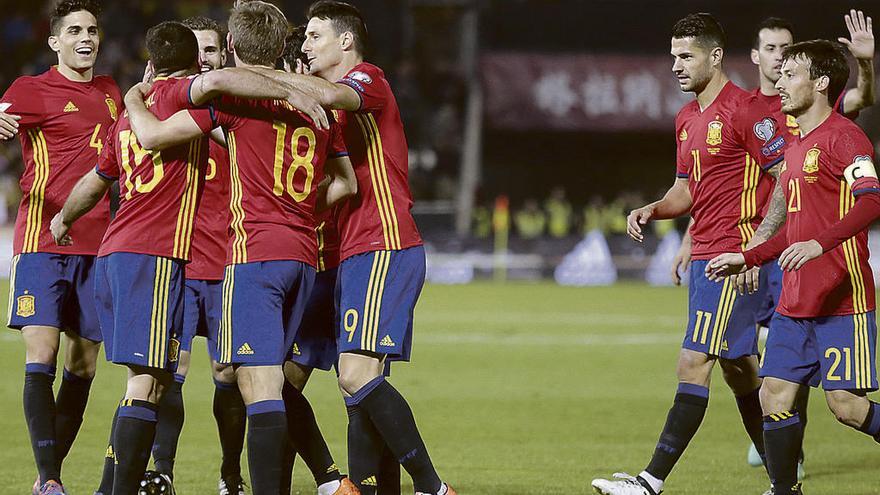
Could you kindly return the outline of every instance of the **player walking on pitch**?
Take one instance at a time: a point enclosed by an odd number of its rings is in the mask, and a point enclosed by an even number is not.
[[[767,462],[774,494],[802,494],[796,475],[803,434],[799,412],[793,408],[799,388],[822,384],[829,407],[840,422],[861,431],[880,442],[880,405],[869,400],[866,394],[877,389],[876,364],[876,331],[874,281],[868,260],[867,227],[880,214],[880,186],[873,163],[873,145],[858,126],[834,112],[831,104],[843,90],[850,72],[843,52],[829,41],[817,40],[794,44],[785,49],[782,75],[776,85],[781,94],[783,112],[797,118],[800,136],[785,152],[786,165],[779,179],[786,184],[787,220],[783,231],[767,242],[746,252],[722,254],[711,261],[704,271],[712,278],[740,271],[745,265],[754,267],[777,257],[784,272],[781,300],[772,320],[761,371],[764,378],[761,394]]]
[[[57,246],[49,232],[50,219],[56,214],[78,178],[92,168],[103,147],[107,131],[116,119],[121,105],[119,90],[110,77],[94,75],[94,66],[100,45],[97,17],[99,11],[96,1],[62,0],[55,5],[50,16],[49,46],[57,54],[58,64],[39,76],[18,78],[0,99],[0,138],[9,139],[18,132],[26,168],[19,182],[23,193],[15,226],[14,249],[10,278],[8,326],[20,330],[26,347],[24,409],[38,473],[32,493],[50,495],[64,493],[61,483],[61,467],[82,423],[102,339],[94,301],[94,264],[101,238],[109,222],[109,201],[106,195],[99,198],[99,205],[72,231],[79,241],[75,245]],[[62,331],[68,338],[61,385],[56,398],[52,390]]]
[[[663,199],[633,211],[628,218],[628,232],[637,242],[642,240],[641,228],[650,220],[676,217],[690,212],[693,218],[693,263],[689,288],[689,321],[678,363],[679,386],[651,462],[637,477],[617,473],[616,480],[594,479],[592,485],[597,492],[610,495],[655,495],[661,492],[665,481],[701,424],[707,406],[711,373],[717,360],[723,369],[725,380],[735,395],[746,431],[762,452],[761,414],[758,392],[760,384],[757,374],[755,313],[761,294],[738,294],[732,279],[721,285],[708,280],[702,272],[707,261],[720,252],[744,248],[750,241],[761,219],[761,211],[770,194],[771,184],[763,170],[777,174],[785,139],[774,126],[769,136],[758,136],[754,127],[770,117],[755,111],[754,97],[732,84],[722,70],[725,37],[720,25],[710,14],[691,14],[675,24],[672,40],[673,70],[683,91],[694,91],[696,99],[682,108],[676,119],[677,144],[677,179]]]

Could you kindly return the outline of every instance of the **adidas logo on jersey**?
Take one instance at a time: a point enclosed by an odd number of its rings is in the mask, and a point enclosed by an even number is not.
[[[394,347],[395,345],[394,341],[391,339],[389,335],[385,335],[380,342],[380,345],[384,347]]]
[[[361,481],[361,485],[368,486],[377,486],[377,481],[375,476],[371,476]]]
[[[78,112],[79,110],[77,106],[71,101],[70,100],[64,108],[63,112],[67,113],[72,112]]]
[[[295,342],[292,349],[292,353],[297,356],[301,355],[301,352],[297,344]]]
[[[239,355],[253,355],[254,353],[253,349],[251,347],[248,343],[244,343],[243,345],[238,348],[237,353]]]

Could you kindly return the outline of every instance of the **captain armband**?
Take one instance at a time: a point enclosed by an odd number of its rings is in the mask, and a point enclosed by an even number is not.
[[[866,155],[856,156],[853,163],[844,170],[844,177],[850,187],[852,187],[857,180],[870,177],[876,179],[878,177],[873,163],[870,157]]]

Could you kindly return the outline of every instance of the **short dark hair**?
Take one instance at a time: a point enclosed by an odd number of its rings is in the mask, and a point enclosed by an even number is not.
[[[726,37],[723,29],[720,23],[709,13],[695,13],[687,16],[676,22],[673,28],[672,38],[684,38],[693,37],[702,45],[711,49],[717,47],[724,48],[726,43]]]
[[[198,42],[192,30],[180,22],[172,21],[166,21],[152,27],[147,31],[145,43],[149,56],[157,73],[170,73],[193,67],[197,64],[198,56]]]
[[[366,54],[369,46],[369,36],[364,19],[360,11],[354,6],[348,3],[334,0],[319,0],[311,5],[308,10],[307,19],[318,18],[324,20],[330,20],[337,35],[347,32],[351,32],[354,37],[355,50],[362,55]]]
[[[61,0],[56,3],[51,12],[50,17],[50,33],[57,36],[61,27],[62,20],[70,14],[80,11],[87,11],[97,18],[100,14],[100,6],[97,0]]]
[[[284,42],[289,30],[289,25],[283,13],[275,5],[256,0],[245,2],[237,2],[231,13],[228,23],[229,29],[233,36],[235,53],[240,60],[248,64],[275,66],[276,61],[280,57],[284,47]]]
[[[226,49],[226,30],[220,23],[213,19],[203,16],[193,16],[182,21],[182,24],[193,31],[212,31],[216,32],[220,40],[220,49]]]
[[[282,59],[289,64],[291,68],[295,68],[297,59],[307,67],[308,65],[308,58],[302,51],[302,46],[305,40],[306,25],[300,25],[292,28],[285,41],[285,46],[282,55]]]
[[[840,44],[820,39],[795,43],[785,48],[783,52],[783,61],[791,59],[805,59],[810,61],[810,67],[809,72],[811,81],[823,76],[829,77],[828,97],[829,103],[833,105],[845,88],[848,80],[850,71],[845,52]]]
[[[760,46],[760,32],[765,29],[774,30],[786,30],[794,37],[794,27],[792,23],[786,19],[777,17],[768,17],[759,24],[755,32],[753,42],[753,48],[757,50]]]

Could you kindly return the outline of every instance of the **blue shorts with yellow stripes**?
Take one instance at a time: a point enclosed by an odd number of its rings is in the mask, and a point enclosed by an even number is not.
[[[184,296],[184,264],[180,260],[144,254],[117,252],[96,259],[96,283],[95,288],[99,319],[104,340],[107,359],[117,364],[134,365],[176,371],[183,318]]]
[[[14,257],[11,264],[8,309],[8,327],[19,330],[30,325],[47,326],[73,332],[81,337],[97,342],[102,340],[95,303],[94,288],[95,256],[85,255],[69,255],[49,253],[23,253]]]
[[[777,307],[781,295],[782,285],[782,278],[783,272],[776,259],[763,265],[760,270],[760,279],[759,283],[764,296],[758,311],[756,318],[758,326],[768,327]]]
[[[337,360],[336,340],[338,335],[335,302],[335,292],[338,268],[334,268],[316,274],[314,286],[305,309],[300,326],[296,334],[289,358],[290,360],[307,367],[325,370],[330,370]]]
[[[425,250],[421,245],[402,250],[377,251],[360,254],[345,259],[340,266],[337,283],[337,292],[340,330],[337,344],[339,353],[362,351],[387,355],[390,361],[409,361],[411,350],[414,309],[425,280],[426,268]]]
[[[290,352],[314,283],[315,269],[305,263],[289,260],[263,261],[228,265],[225,270],[222,293],[222,314],[218,342],[219,362],[225,364],[236,364],[250,366],[282,365]]]
[[[689,314],[687,332],[682,344],[683,348],[725,359],[736,359],[740,357],[757,354],[756,314],[764,295],[762,291],[752,294],[738,295],[733,277],[728,277],[718,282],[710,281],[705,275],[706,260],[696,260],[691,263],[689,286]]]
[[[793,318],[777,313],[773,316],[761,365],[760,376],[777,378],[796,383],[817,387],[820,383],[825,390],[860,390],[873,391],[878,389],[875,364],[877,328],[875,318],[875,311],[853,315],[806,318]]]
[[[213,361],[217,361],[217,337],[219,330],[222,302],[222,280],[207,280],[185,279],[185,286],[183,324],[180,345],[181,350],[191,352],[194,336],[201,336],[207,338],[207,350]]]

